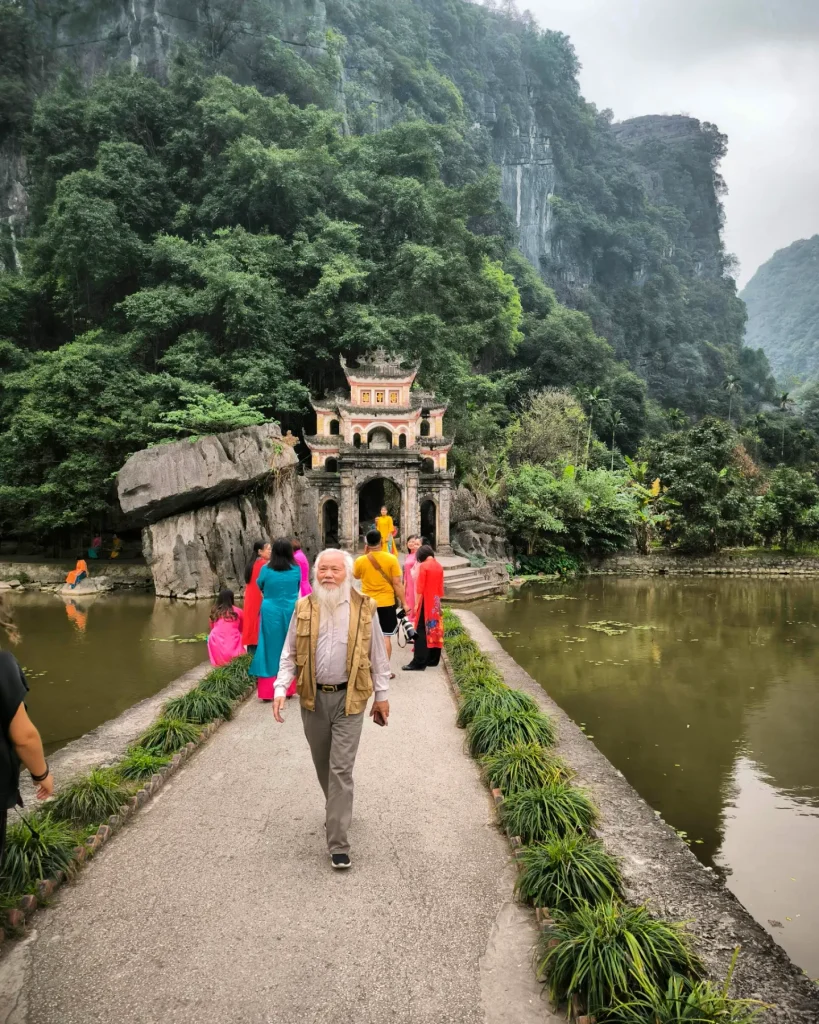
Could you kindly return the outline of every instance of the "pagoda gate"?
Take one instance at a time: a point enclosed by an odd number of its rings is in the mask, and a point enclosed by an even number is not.
[[[365,532],[371,528],[382,504],[387,506],[397,526],[402,545],[411,534],[425,535],[441,554],[450,554],[450,500],[454,475],[446,463],[453,441],[443,436],[443,420],[447,405],[432,394],[412,389],[420,364],[404,369],[400,360],[379,349],[371,356],[361,357],[355,369],[341,359],[349,387],[349,396],[341,393],[311,402],[317,417],[316,435],[304,437],[312,456],[310,468],[305,472],[305,514],[319,526],[317,539],[321,547],[338,546],[350,552],[359,550]]]

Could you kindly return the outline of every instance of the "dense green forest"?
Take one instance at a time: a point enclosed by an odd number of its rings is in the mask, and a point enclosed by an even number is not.
[[[742,297],[747,305],[749,317],[747,332],[747,344],[762,348],[768,357],[777,376],[784,381],[794,378],[810,381],[819,380],[819,235],[809,239],[801,240],[778,252],[759,269],[743,291]]]
[[[1,3],[0,143],[26,159],[29,215],[20,239],[5,232],[0,294],[0,533],[41,537],[107,521],[113,507],[113,475],[131,451],[172,438],[277,418],[296,431],[309,423],[307,396],[339,384],[339,354],[352,358],[380,346],[423,360],[422,381],[448,398],[459,479],[507,515],[510,532],[533,553],[563,547],[614,550],[636,533],[643,545],[660,536],[689,548],[763,536],[755,517],[767,468],[782,462],[803,476],[814,471],[819,445],[811,423],[794,415],[787,396],[776,396],[765,356],[741,345],[745,317],[722,245],[719,164],[726,142],[714,127],[683,119],[681,138],[616,125],[579,96],[577,55],[566,37],[458,0],[326,0],[324,22],[301,47],[282,43],[285,3],[212,6],[200,45],[174,46],[163,74],[153,77],[122,65],[92,77],[48,64],[35,25],[15,3]],[[683,531],[673,487],[654,494],[654,467],[679,488],[694,486],[674,463],[674,446],[707,414],[730,421],[707,429],[717,490],[736,484],[749,503],[740,527]],[[552,199],[549,244],[535,267],[518,249],[518,224],[502,198],[509,146],[536,130],[545,135],[559,188]],[[721,524],[732,502],[702,501]]]

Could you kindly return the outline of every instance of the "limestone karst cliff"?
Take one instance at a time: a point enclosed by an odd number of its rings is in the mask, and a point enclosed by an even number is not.
[[[713,126],[685,117],[645,117],[620,124],[582,99],[577,82],[578,58],[566,36],[461,0],[167,0],[131,0],[126,5],[103,0],[76,0],[72,5],[28,1],[28,27],[36,41],[29,64],[55,70],[68,62],[88,76],[122,65],[164,78],[178,46],[197,46],[213,67],[269,93],[279,89],[285,63],[288,94],[297,103],[317,102],[342,109],[348,132],[374,132],[410,115],[442,123],[454,116],[469,124],[471,148],[463,160],[499,167],[501,194],[521,250],[565,302],[590,314],[595,327],[648,383],[651,396],[699,414],[710,410],[709,388],[740,351],[744,317],[723,251],[720,164],[726,141]],[[0,258],[7,267],[14,262],[14,236],[26,231],[25,165],[0,107]],[[712,369],[714,351],[723,367]]]

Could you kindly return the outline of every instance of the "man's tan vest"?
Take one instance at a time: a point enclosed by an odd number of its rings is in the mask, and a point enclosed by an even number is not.
[[[376,612],[376,602],[354,590],[350,594],[350,619],[347,649],[347,673],[348,685],[345,709],[347,715],[359,714],[365,710],[373,689],[369,656],[373,617]],[[316,691],[315,667],[319,627],[320,606],[314,595],[299,599],[296,606],[296,660],[298,679],[297,689],[302,707],[310,711],[315,711]]]

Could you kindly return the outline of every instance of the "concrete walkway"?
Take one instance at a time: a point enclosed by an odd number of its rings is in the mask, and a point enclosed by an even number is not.
[[[441,669],[420,674],[399,672],[391,690],[392,720],[387,730],[366,722],[356,769],[356,810],[352,835],[353,870],[334,874],[324,847],[322,803],[295,702],[289,702],[286,725],[276,727],[269,706],[250,701],[233,722],[226,724],[48,909],[35,915],[33,934],[7,949],[0,963],[0,1024],[385,1024],[543,1024],[551,1015],[532,974],[531,952],[536,936],[530,913],[512,903],[514,875],[507,845],[496,829],[490,799],[454,725],[455,705]],[[397,651],[395,670],[407,655]]]

